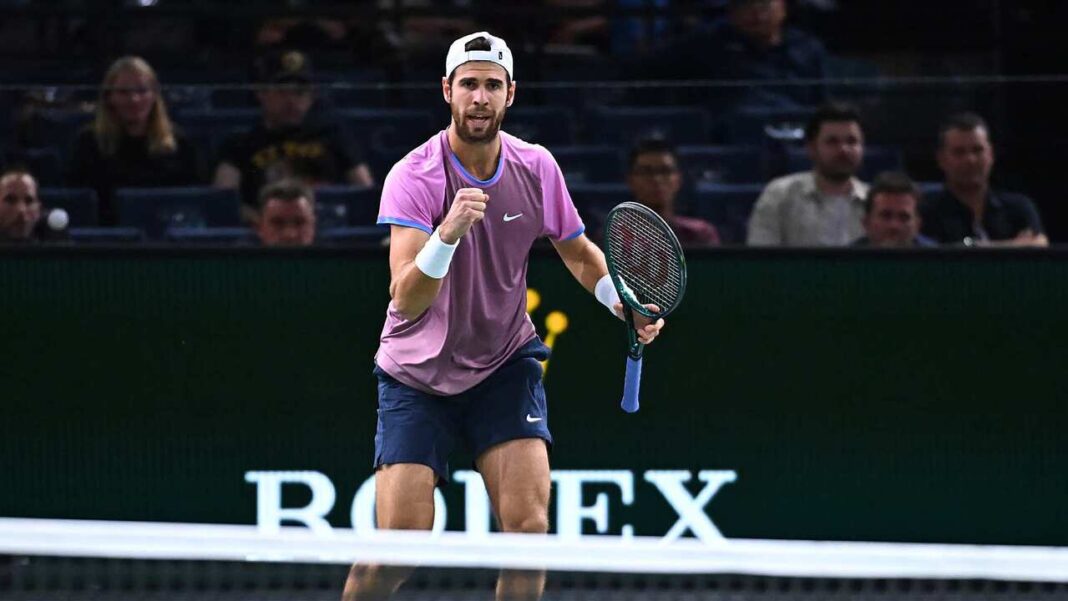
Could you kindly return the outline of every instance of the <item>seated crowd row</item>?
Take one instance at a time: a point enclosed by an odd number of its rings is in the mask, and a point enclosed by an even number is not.
[[[945,175],[944,187],[924,200],[918,187],[902,173],[885,173],[870,187],[856,177],[864,159],[864,139],[859,113],[850,106],[831,103],[816,111],[806,126],[803,140],[814,169],[771,180],[749,212],[745,240],[749,245],[799,246],[982,244],[1048,245],[1035,204],[1022,195],[991,191],[989,181],[995,157],[987,124],[975,114],[958,114],[945,121],[939,132],[938,162]],[[234,137],[224,145],[213,179],[214,186],[240,191],[242,219],[256,228],[262,240],[311,245],[315,235],[314,185],[326,183],[375,184],[372,172],[354,149],[344,143],[334,128],[313,126],[307,116],[313,102],[307,61],[301,53],[291,52],[265,58],[261,66],[263,80],[273,85],[257,92],[264,120],[252,131]],[[171,124],[154,70],[139,57],[126,57],[114,62],[104,77],[95,120],[78,134],[73,153],[70,185],[94,189],[99,199],[100,225],[116,224],[115,190],[127,187],[183,186],[197,183],[197,157],[189,141]],[[719,245],[721,237],[713,223],[679,214],[687,209],[676,202],[683,183],[677,153],[667,141],[647,138],[630,151],[626,180],[633,199],[657,209],[677,230],[683,243],[690,247]],[[49,230],[41,220],[36,181],[26,170],[13,169],[0,178],[0,239],[30,239]],[[286,218],[275,222],[304,223],[311,233],[271,237],[262,233],[274,209],[285,209]]]

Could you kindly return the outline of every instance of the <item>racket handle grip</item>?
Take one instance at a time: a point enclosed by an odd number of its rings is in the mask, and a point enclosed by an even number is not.
[[[628,356],[626,365],[623,397],[621,403],[622,408],[625,412],[632,413],[637,412],[639,408],[639,393],[642,363],[642,358],[634,359]]]

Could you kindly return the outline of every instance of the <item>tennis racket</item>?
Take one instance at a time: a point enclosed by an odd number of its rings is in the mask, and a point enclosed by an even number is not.
[[[684,255],[680,243],[669,225],[656,213],[644,205],[632,202],[624,202],[613,208],[607,216],[604,240],[607,264],[612,281],[621,300],[628,333],[628,345],[622,409],[631,414],[639,409],[639,392],[644,345],[639,341],[634,323],[634,312],[654,321],[669,314],[679,306],[686,288],[687,274]],[[655,311],[646,306],[655,304]]]

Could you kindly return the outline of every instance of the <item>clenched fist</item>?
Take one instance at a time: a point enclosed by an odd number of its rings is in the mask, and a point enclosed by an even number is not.
[[[457,191],[452,205],[448,213],[438,228],[438,234],[443,242],[450,245],[454,244],[469,231],[472,226],[484,218],[489,196],[479,189],[475,188],[464,188]]]

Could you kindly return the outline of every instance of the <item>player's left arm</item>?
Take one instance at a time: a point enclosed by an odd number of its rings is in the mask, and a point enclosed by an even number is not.
[[[583,234],[567,240],[554,240],[553,244],[568,269],[585,289],[596,296],[596,289],[599,281],[609,274],[604,254],[599,247]],[[639,339],[644,345],[652,342],[664,326],[664,319],[659,319],[653,322],[635,312],[635,324]],[[621,303],[616,302],[612,310],[621,318],[623,307]]]

